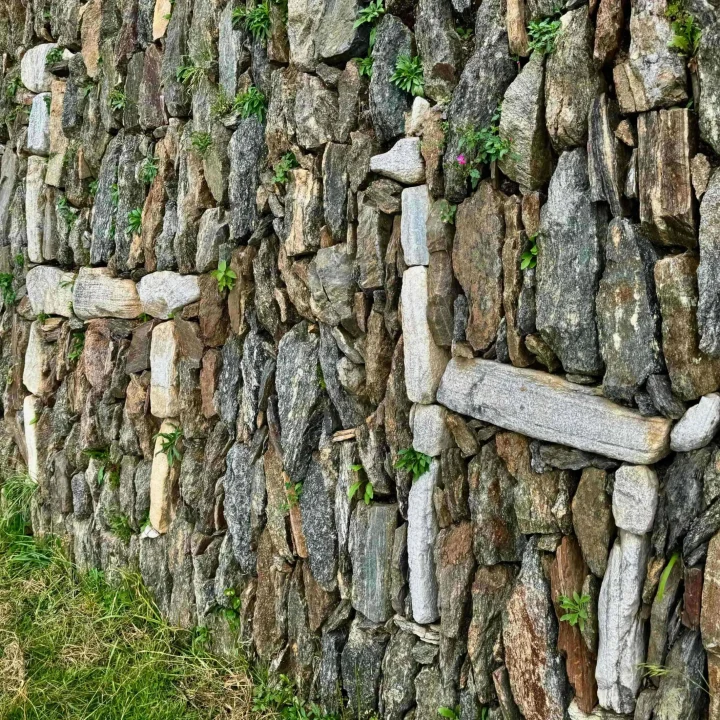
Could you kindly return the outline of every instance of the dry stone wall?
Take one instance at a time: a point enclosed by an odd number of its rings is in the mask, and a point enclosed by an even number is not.
[[[3,469],[26,468],[38,485],[33,512],[34,533],[61,535],[80,569],[137,569],[172,623],[206,626],[219,653],[240,645],[328,711],[397,720],[435,720],[439,711],[461,720],[720,719],[720,188],[720,8],[715,0],[688,0],[683,8],[663,0],[481,0],[373,0],[264,0],[4,0],[0,6],[1,97],[0,244],[2,422],[0,440]]]

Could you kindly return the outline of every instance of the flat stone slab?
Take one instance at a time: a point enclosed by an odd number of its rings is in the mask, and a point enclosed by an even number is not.
[[[710,442],[720,426],[720,394],[712,393],[701,398],[699,403],[689,408],[673,429],[671,435],[671,450],[678,452],[686,452],[698,449],[705,446]]]
[[[556,376],[533,370],[522,369],[481,359],[453,358],[446,367],[437,395],[437,401],[452,410],[534,438],[558,443],[636,464],[651,464],[668,455],[671,421],[661,417],[646,417],[597,395],[593,389],[568,382]]]

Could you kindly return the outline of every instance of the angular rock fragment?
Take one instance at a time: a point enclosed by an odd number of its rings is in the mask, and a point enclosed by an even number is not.
[[[606,231],[606,215],[602,206],[591,202],[589,190],[587,155],[583,148],[562,154],[550,183],[547,202],[542,209],[538,246],[536,298],[537,312],[536,326],[544,339],[561,361],[566,372],[594,375],[599,373],[602,367],[594,311],[596,294],[601,272],[601,250]]]
[[[370,161],[370,170],[406,185],[415,185],[421,183],[425,180],[425,164],[420,151],[421,145],[420,139],[411,137],[398,140],[391,149],[382,154],[371,156]]]
[[[197,277],[192,275],[181,275],[177,273],[168,271],[160,271],[143,276],[137,286],[137,291],[145,314],[162,319],[167,319],[186,306],[200,299],[200,288]]]
[[[588,131],[588,113],[592,102],[605,88],[605,80],[593,60],[594,41],[592,21],[586,7],[580,7],[561,16],[562,26],[557,36],[555,51],[547,58],[545,85],[545,113],[548,132],[553,146],[559,152],[586,143]]]
[[[610,543],[615,530],[610,498],[606,491],[607,473],[601,470],[587,467],[583,472],[572,502],[573,526],[585,560],[591,571],[597,577],[602,578],[606,570]]]
[[[437,401],[452,410],[538,439],[556,442],[632,463],[650,464],[667,455],[671,421],[660,418],[646,418],[631,410],[615,404],[594,394],[590,388],[568,382],[543,372],[518,368],[480,359],[453,358],[447,366],[438,391]]]
[[[656,287],[662,318],[663,351],[673,391],[681,400],[690,401],[715,391],[720,387],[720,361],[703,353],[698,344],[698,322],[696,312],[698,301],[698,290],[696,276],[698,261],[696,257],[688,253],[665,257],[656,263],[654,272]]]
[[[383,662],[382,702],[385,716],[388,720],[402,720],[406,712],[412,708],[415,702],[415,688],[414,681],[420,667],[413,657],[412,651],[417,642],[417,638],[412,633],[400,631],[393,635],[388,645]]]
[[[540,554],[535,541],[531,540],[524,551],[521,570],[507,604],[503,622],[503,640],[505,648],[505,660],[514,697],[523,716],[528,720],[563,720],[569,699],[568,682],[562,660],[556,648],[558,628],[550,595],[550,590],[543,571]]]
[[[698,449],[708,444],[712,439],[720,425],[720,395],[713,393],[701,398],[699,403],[691,407],[674,427],[670,435],[671,450],[678,452],[686,452]]]
[[[671,22],[665,15],[667,4],[662,0],[648,0],[632,7],[630,23],[631,44],[627,60],[616,65],[613,70],[613,78],[622,113],[638,113],[658,108],[684,104],[687,99],[685,62],[682,55],[671,49],[670,44],[673,37]]]
[[[435,563],[438,585],[438,610],[440,615],[441,633],[445,638],[458,638],[465,632],[466,620],[466,610],[475,562],[472,551],[473,537],[472,525],[467,521],[442,530],[438,534],[435,550]]]
[[[326,143],[332,139],[333,128],[337,120],[338,113],[337,102],[337,93],[326,88],[319,78],[309,74],[303,73],[298,76],[295,101],[294,116],[297,142],[303,148],[311,150],[320,148]]]
[[[629,403],[650,375],[661,372],[663,368],[662,353],[660,346],[660,313],[655,296],[653,270],[657,257],[651,245],[638,228],[626,220],[617,218],[610,223],[605,246],[605,267],[599,286],[596,302],[600,348],[606,368],[603,380],[603,392],[607,398]]]
[[[427,185],[422,185],[411,188],[407,188],[402,191],[401,241],[404,261],[407,266],[422,265],[429,265],[429,254],[427,245],[426,228],[430,202]]]
[[[50,96],[46,94],[39,94],[33,100],[28,122],[27,137],[27,146],[28,152],[37,155],[47,155],[49,150],[49,104],[46,99],[50,100]]]
[[[89,319],[99,317],[111,317],[129,319],[133,319],[137,317],[144,311],[135,284],[132,280],[115,278],[108,268],[80,268],[78,275],[73,286],[72,294],[73,312],[82,319]]]
[[[643,114],[638,117],[638,151],[637,155],[640,219],[654,241],[661,245],[679,245],[689,248],[696,247],[696,211],[691,182],[690,157],[694,153],[695,139],[695,125],[689,110],[674,108]]]
[[[698,110],[700,133],[703,140],[713,147],[716,153],[720,151],[720,113],[718,109],[720,105],[720,83],[718,79],[720,75],[720,54],[717,49],[720,45],[720,24],[716,23],[703,29],[697,55],[698,70],[701,92],[701,98]]]
[[[59,46],[54,43],[43,43],[30,48],[23,54],[20,64],[20,78],[24,87],[34,93],[40,93],[50,91],[53,75],[46,69],[46,59],[48,54]]]
[[[39,265],[32,268],[28,271],[25,280],[28,297],[34,314],[59,315],[68,318],[72,316],[71,306],[72,302],[73,285],[76,276],[72,273],[64,271],[56,267]]]
[[[414,406],[411,412],[411,419],[413,435],[413,446],[415,450],[431,457],[439,456],[443,450],[454,446],[454,442],[446,423],[447,410],[439,405],[418,405]]]
[[[700,253],[700,263],[697,269],[697,275],[699,298],[697,314],[700,337],[700,350],[715,357],[720,356],[720,291],[718,287],[720,280],[717,268],[720,261],[720,243],[717,236],[720,231],[720,172],[715,171],[711,178],[700,207],[699,247]]]
[[[639,535],[651,532],[658,503],[658,481],[656,473],[646,466],[635,466],[623,465],[616,471],[612,502],[614,520],[618,528]]]
[[[430,332],[427,319],[427,269],[423,266],[416,266],[407,269],[403,274],[402,297],[402,319],[405,353],[405,380],[408,398],[413,402],[429,404],[435,401],[435,394],[448,361],[448,353],[436,345]]]
[[[506,154],[499,162],[499,166],[503,173],[523,187],[533,190],[540,188],[549,180],[551,172],[551,154],[545,119],[545,99],[544,90],[545,82],[544,57],[536,51],[514,81],[510,85],[505,92],[499,126],[500,137],[511,143],[512,151]]]
[[[163,534],[167,532],[173,517],[178,497],[177,481],[178,477],[178,469],[176,464],[170,468],[167,455],[162,449],[164,441],[160,434],[155,438],[150,485],[150,500],[149,519],[152,526],[157,532]],[[160,427],[159,433],[172,434],[178,427],[178,421],[165,419]]]

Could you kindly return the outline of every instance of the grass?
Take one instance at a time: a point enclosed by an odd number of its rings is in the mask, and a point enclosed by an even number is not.
[[[237,95],[233,102],[232,108],[235,113],[239,114],[241,118],[245,119],[255,115],[261,124],[265,117],[267,106],[267,100],[264,94],[254,85],[249,87],[246,91]]]
[[[164,620],[138,574],[127,572],[111,585],[98,569],[81,575],[67,558],[58,540],[34,538],[30,533],[30,507],[38,486],[26,474],[7,477],[0,491],[0,716],[5,720],[217,720],[280,720],[316,720],[325,717],[316,706],[301,703],[287,677],[271,683],[263,671],[252,672],[240,651],[223,659],[210,654],[208,628],[178,629]],[[230,609],[237,613],[239,603],[230,602]]]

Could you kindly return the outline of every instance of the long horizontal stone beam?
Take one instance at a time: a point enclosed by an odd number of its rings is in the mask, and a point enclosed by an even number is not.
[[[448,364],[441,381],[436,400],[451,410],[542,440],[558,443],[636,464],[652,464],[668,454],[671,421],[660,417],[644,417],[637,412],[619,405],[599,395],[593,389],[571,383],[550,374],[480,359],[453,358]]]

